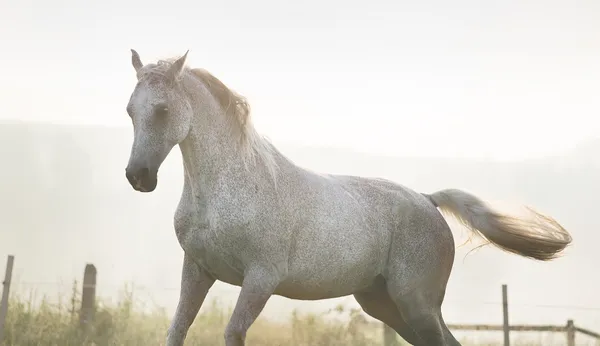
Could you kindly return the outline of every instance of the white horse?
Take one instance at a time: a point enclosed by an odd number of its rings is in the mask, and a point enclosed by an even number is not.
[[[454,241],[449,227],[439,210],[455,217],[472,230],[503,250],[540,260],[549,260],[558,255],[571,241],[570,234],[552,219],[534,212],[532,218],[524,219],[498,214],[476,197],[459,190],[445,190],[426,195],[387,180],[313,173],[296,165],[256,132],[250,120],[248,103],[205,70],[185,68],[186,53],[179,59],[143,65],[137,52],[132,49],[132,61],[138,80],[127,107],[134,129],[134,139],[126,172],[127,179],[136,191],[151,192],[157,185],[158,169],[173,147],[180,145],[185,175],[182,195],[174,219],[175,232],[184,254],[179,304],[167,333],[167,346],[183,345],[188,330],[216,279],[242,288],[225,333],[226,346],[244,346],[247,332],[272,294],[300,300],[314,300],[353,295],[366,313],[390,326],[406,340],[415,345],[460,345],[447,328],[441,314],[441,308],[455,253]]]

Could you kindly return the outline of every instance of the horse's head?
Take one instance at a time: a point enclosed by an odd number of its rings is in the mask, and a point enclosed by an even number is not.
[[[138,82],[133,91],[127,106],[127,111],[131,119],[134,130],[134,139],[126,172],[126,176],[130,184],[136,191],[145,192],[151,192],[157,187],[157,174],[160,166],[174,146],[180,143],[187,137],[190,127],[193,111],[184,91],[181,79],[184,69],[187,53],[172,63],[161,62],[157,64],[143,65],[139,55],[136,51],[132,49],[132,64],[136,71]]]

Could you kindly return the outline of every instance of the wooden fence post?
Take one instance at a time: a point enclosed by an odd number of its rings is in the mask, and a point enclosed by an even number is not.
[[[83,282],[82,293],[81,298],[80,321],[80,327],[84,330],[86,330],[88,325],[92,324],[94,319],[95,309],[96,281],[97,270],[93,264],[87,264],[85,268]]]
[[[510,331],[508,315],[508,306],[507,289],[507,285],[503,283],[502,288],[502,293],[503,315],[503,326],[504,342],[504,346],[510,346],[510,340],[509,333]]]
[[[573,320],[569,320],[568,319],[566,328],[567,330],[567,346],[575,346],[575,338],[576,330],[575,325]]]
[[[8,255],[5,273],[5,278],[3,282],[3,286],[2,297],[0,304],[0,343],[3,343],[4,337],[4,328],[8,310],[9,298],[10,287],[11,281],[14,262],[14,255]]]
[[[0,304],[0,344],[3,344],[4,338],[4,331],[6,318],[7,316],[9,300],[9,294],[11,281],[14,262],[14,255],[8,255],[5,273],[5,278],[2,284],[3,284],[2,298]]]

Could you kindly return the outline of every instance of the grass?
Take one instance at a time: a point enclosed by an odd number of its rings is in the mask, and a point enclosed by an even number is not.
[[[29,295],[11,294],[6,325],[4,346],[24,346],[43,345],[54,346],[107,345],[140,346],[163,345],[170,318],[163,309],[157,308],[151,311],[143,311],[134,300],[131,292],[125,289],[120,299],[114,304],[104,304],[97,298],[95,318],[87,333],[80,331],[77,309],[81,305],[76,296],[68,300],[60,299],[55,304],[45,297],[38,302]],[[361,346],[381,344],[381,327],[367,321],[359,310],[345,310],[340,307],[328,314],[344,314],[350,317],[342,320],[316,314],[302,314],[294,313],[284,324],[260,318],[254,323],[247,335],[247,345],[277,346],[282,345],[315,346]],[[231,313],[231,309],[225,309],[216,301],[206,302],[201,312],[197,317],[188,334],[185,345],[224,345],[223,333]]]
[[[129,290],[125,289],[120,299],[114,304],[104,304],[98,299],[94,321],[85,334],[80,328],[76,309],[79,305],[76,292],[65,304],[63,299],[59,299],[57,303],[52,303],[45,297],[38,303],[34,303],[34,299],[17,294],[11,296],[6,324],[5,346],[54,346],[107,345],[140,346],[163,345],[170,318],[163,309],[158,308],[151,311],[142,311]],[[346,310],[340,306],[326,314],[299,314],[294,312],[284,324],[261,318],[253,324],[248,333],[247,345],[276,346],[285,345],[308,346],[351,346],[382,345],[382,330],[380,324],[368,321],[360,310]],[[225,309],[216,301],[206,303],[189,331],[185,345],[224,345],[223,333],[231,313],[231,309]],[[350,318],[336,319],[334,315],[344,315]],[[475,345],[463,339],[463,345]],[[516,345],[527,345],[521,342]],[[489,343],[480,345],[494,345]]]

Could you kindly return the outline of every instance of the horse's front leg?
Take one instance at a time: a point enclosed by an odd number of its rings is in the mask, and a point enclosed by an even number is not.
[[[244,346],[246,334],[249,328],[259,315],[280,282],[282,277],[277,270],[268,270],[264,268],[252,268],[245,274],[240,293],[231,318],[225,330],[225,342],[226,346]]]
[[[187,333],[197,314],[209,290],[215,281],[186,254],[184,257],[182,272],[180,297],[174,317],[168,330],[166,346],[183,346]]]

